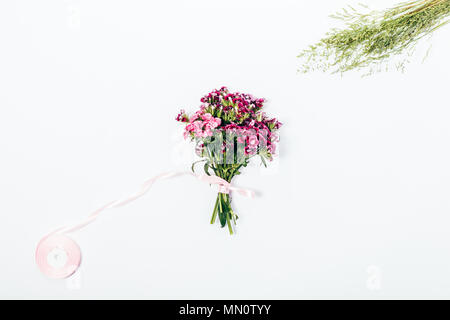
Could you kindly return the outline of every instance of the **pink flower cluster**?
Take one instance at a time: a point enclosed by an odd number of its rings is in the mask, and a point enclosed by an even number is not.
[[[275,132],[271,132],[264,124],[258,126],[252,125],[242,126],[238,126],[234,124],[230,124],[223,127],[223,129],[226,133],[228,139],[235,137],[238,144],[244,145],[244,149],[245,155],[253,155],[257,154],[258,149],[266,149],[270,154],[274,154],[276,150],[276,142],[278,142],[278,136]]]
[[[178,115],[177,114],[176,121],[183,122],[189,122],[189,118],[186,113],[185,110],[182,109]]]
[[[262,108],[265,101],[265,99],[261,98],[255,98],[253,95],[236,92],[237,93],[230,93],[226,87],[223,87],[219,90],[214,90],[201,98],[201,102],[212,106],[216,108],[221,108],[224,112],[228,112],[231,110],[235,111],[237,120],[238,120],[247,114],[249,115],[253,115]]]
[[[189,122],[185,128],[184,137],[186,138],[192,135],[197,138],[202,138],[211,137],[213,134],[213,130],[218,127],[221,123],[221,118],[215,118],[209,113],[203,113],[200,111],[198,111],[188,120]]]
[[[211,138],[213,135],[218,133],[224,136],[222,150],[222,152],[230,148],[226,141],[237,141],[237,143],[244,146],[244,152],[246,156],[249,156],[258,154],[270,160],[276,149],[276,145],[278,138],[276,131],[280,128],[281,124],[277,119],[268,117],[265,113],[261,111],[265,99],[257,98],[249,94],[237,93],[230,93],[225,86],[218,90],[214,90],[201,98],[202,105],[199,110],[190,117],[182,109],[175,120],[186,123],[184,137],[199,140],[206,146],[207,144],[206,138]]]

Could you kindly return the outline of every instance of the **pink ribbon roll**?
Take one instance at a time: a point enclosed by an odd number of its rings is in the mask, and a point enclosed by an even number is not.
[[[81,260],[81,252],[79,247],[74,240],[62,234],[55,234],[43,238],[39,243],[36,250],[36,262],[40,270],[46,275],[51,278],[66,278],[73,274],[79,267]]]
[[[228,194],[232,191],[238,192],[240,195],[253,198],[256,194],[251,190],[232,186],[229,182],[217,176],[202,174],[197,174],[189,172],[167,172],[154,177],[144,182],[138,191],[131,195],[121,199],[110,202],[106,204],[90,214],[87,218],[76,224],[71,226],[63,226],[53,231],[42,238],[39,243],[36,250],[36,262],[40,270],[46,275],[51,278],[66,278],[73,274],[78,268],[81,262],[81,251],[77,243],[66,235],[82,228],[95,221],[102,212],[108,209],[121,207],[139,198],[148,192],[154,182],[171,178],[183,175],[191,175],[206,183],[218,185],[218,192]]]

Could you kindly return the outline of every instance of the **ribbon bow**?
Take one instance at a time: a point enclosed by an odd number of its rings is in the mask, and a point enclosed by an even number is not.
[[[247,197],[253,198],[256,196],[255,195],[254,191],[247,189],[236,187],[231,185],[231,183],[217,176],[209,176],[205,174],[197,175],[199,174],[193,174],[201,181],[211,184],[217,184],[219,187],[219,193],[229,194],[231,190],[232,191],[236,191],[241,195]]]

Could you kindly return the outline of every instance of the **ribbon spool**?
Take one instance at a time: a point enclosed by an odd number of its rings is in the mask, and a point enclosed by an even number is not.
[[[41,240],[38,245],[36,251],[36,262],[42,273],[51,278],[58,279],[66,278],[72,275],[78,268],[81,262],[81,252],[79,247],[76,242],[67,236],[60,234],[53,234]]]

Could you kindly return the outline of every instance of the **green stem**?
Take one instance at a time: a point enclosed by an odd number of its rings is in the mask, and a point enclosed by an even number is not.
[[[234,235],[233,227],[233,223],[236,224],[236,220],[235,215],[231,207],[230,198],[228,194],[218,193],[211,220],[211,224],[215,223],[219,216],[221,226],[223,227],[227,225],[230,235]],[[211,167],[216,175],[221,178],[229,182],[230,182],[236,173],[242,165],[235,165],[214,163],[214,161],[211,161]]]
[[[220,212],[223,212],[223,208],[222,203],[221,193],[218,194],[219,204],[219,208]]]
[[[233,231],[231,223],[231,206],[229,200],[229,195],[225,194],[222,194],[221,193],[224,204],[227,209],[225,213],[226,217],[226,222],[231,236],[233,233]]]
[[[231,235],[233,234],[233,230],[231,225],[230,220],[229,214],[227,214],[226,219],[227,219],[227,223],[230,234]]]
[[[216,220],[217,214],[218,205],[219,199],[219,195],[216,200],[214,208],[212,217],[211,222],[211,224],[214,224]]]

